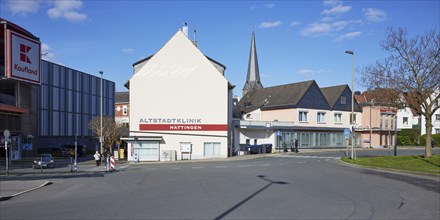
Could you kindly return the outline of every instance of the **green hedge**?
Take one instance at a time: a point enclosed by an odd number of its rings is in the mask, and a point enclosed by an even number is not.
[[[421,130],[419,129],[403,129],[400,131],[398,131],[397,137],[397,141],[398,145],[403,146],[415,146],[420,145],[420,136]]]
[[[438,147],[440,146],[440,134],[434,134],[433,133],[432,138],[435,142],[435,146]],[[425,146],[426,144],[426,134],[425,134],[421,136],[420,141],[420,145]]]

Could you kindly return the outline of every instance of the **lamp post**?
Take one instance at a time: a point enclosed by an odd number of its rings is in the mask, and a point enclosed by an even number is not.
[[[102,121],[103,113],[103,71],[99,71],[100,75],[101,75],[100,84],[100,149],[101,155],[104,151],[103,150],[103,119]]]
[[[354,52],[352,51],[345,51],[345,53],[353,55],[352,56],[352,98],[351,103],[352,105],[351,110],[351,114],[352,132],[351,150],[351,159],[355,159],[354,156],[354,137],[355,135],[354,130],[355,132],[354,125]]]

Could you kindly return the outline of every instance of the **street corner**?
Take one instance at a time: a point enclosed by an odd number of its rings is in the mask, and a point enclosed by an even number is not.
[[[14,180],[6,181],[8,180],[4,180],[0,181],[0,201],[4,201],[20,195],[49,185],[53,184],[52,182],[45,180]]]

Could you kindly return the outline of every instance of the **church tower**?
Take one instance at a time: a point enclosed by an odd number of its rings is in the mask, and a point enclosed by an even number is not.
[[[249,92],[255,89],[263,88],[262,84],[261,84],[259,71],[257,54],[256,47],[255,38],[255,34],[256,33],[252,32],[251,44],[250,51],[248,67],[247,74],[247,78],[244,86],[242,90],[243,96],[248,92]]]

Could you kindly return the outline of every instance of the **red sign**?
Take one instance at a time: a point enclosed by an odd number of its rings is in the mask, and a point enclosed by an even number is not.
[[[140,124],[139,126],[139,130],[148,131],[227,131],[228,129],[228,125],[218,124]]]

